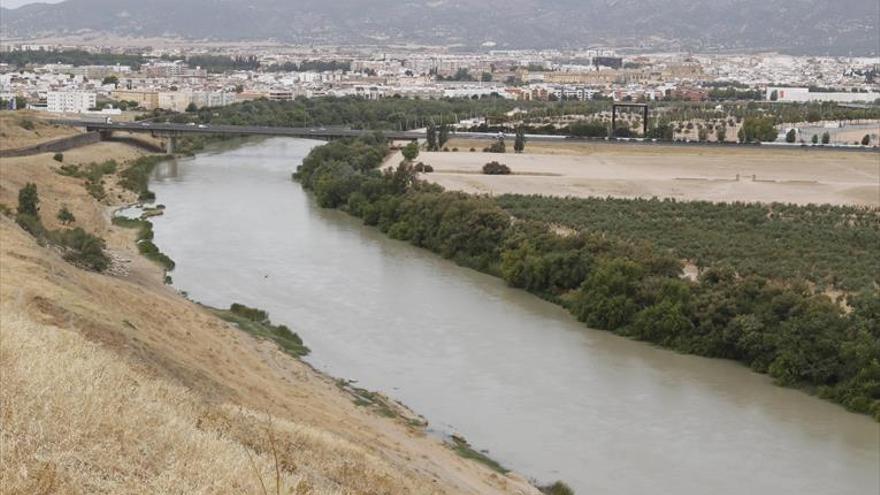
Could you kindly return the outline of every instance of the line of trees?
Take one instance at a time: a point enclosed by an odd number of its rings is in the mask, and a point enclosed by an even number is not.
[[[130,54],[94,53],[83,50],[63,50],[59,51],[47,50],[21,50],[19,51],[0,51],[0,63],[5,63],[19,68],[23,68],[32,64],[37,65],[59,63],[77,66],[88,65],[113,65],[117,64],[131,66],[136,70],[147,60],[142,56]]]

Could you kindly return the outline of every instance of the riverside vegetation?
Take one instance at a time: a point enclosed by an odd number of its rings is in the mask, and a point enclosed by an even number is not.
[[[878,211],[843,207],[686,203],[634,200],[573,200],[508,196],[497,199],[445,191],[439,186],[420,181],[407,160],[394,169],[379,170],[388,150],[384,139],[377,137],[333,142],[313,150],[294,175],[322,207],[342,209],[395,238],[426,248],[458,263],[503,278],[508,283],[563,306],[587,325],[688,353],[736,360],[774,378],[781,385],[801,388],[880,420],[880,292],[869,274],[876,263],[871,248],[878,237]],[[844,306],[815,290],[815,283],[847,289]],[[703,270],[696,281],[682,277],[683,258],[695,258]],[[569,225],[575,230],[560,232],[560,225]]]
[[[46,229],[40,217],[40,200],[36,184],[28,183],[19,191],[17,208],[14,215],[11,210],[5,211],[9,216],[13,216],[18,224],[41,244],[54,246],[62,251],[66,260],[85,269],[101,272],[110,267],[111,261],[105,250],[105,240],[78,227],[54,230]],[[101,201],[107,198],[104,176],[116,173],[119,166],[115,160],[109,160],[102,163],[92,163],[85,166],[64,164],[56,171],[60,175],[84,179],[84,187],[95,200]],[[153,200],[155,196],[148,188],[149,175],[153,169],[163,158],[159,156],[144,156],[135,160],[125,169],[119,173],[121,179],[119,183],[123,188],[137,193],[141,201]],[[138,229],[136,242],[140,253],[163,267],[165,271],[172,271],[175,263],[152,242],[153,236],[152,223],[146,220],[116,217],[112,220],[114,225]],[[74,215],[65,207],[56,214],[64,226],[76,221]]]

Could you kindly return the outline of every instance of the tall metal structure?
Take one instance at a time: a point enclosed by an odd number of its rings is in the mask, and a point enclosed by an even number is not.
[[[609,137],[613,137],[616,125],[617,108],[642,108],[643,114],[643,137],[647,137],[648,125],[648,119],[649,109],[647,104],[641,103],[612,103],[612,124]]]

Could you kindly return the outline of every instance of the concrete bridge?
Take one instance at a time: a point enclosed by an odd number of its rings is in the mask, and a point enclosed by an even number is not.
[[[166,153],[174,153],[178,136],[191,134],[241,136],[279,136],[327,140],[345,138],[352,138],[370,135],[376,132],[372,130],[358,130],[330,127],[281,127],[196,124],[186,124],[143,122],[106,122],[82,120],[55,120],[51,123],[68,126],[84,128],[90,132],[99,132],[103,139],[109,139],[114,132],[145,133],[164,140]],[[411,131],[383,131],[382,135],[389,140],[417,140],[426,138],[425,132]]]

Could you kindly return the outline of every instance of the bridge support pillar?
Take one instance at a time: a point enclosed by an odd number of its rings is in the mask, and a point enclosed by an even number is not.
[[[177,146],[177,135],[169,135],[165,140],[165,150],[166,154],[174,154],[176,150]]]
[[[105,141],[109,140],[112,138],[113,132],[112,130],[104,129],[106,130],[100,130],[99,132],[101,141]]]

